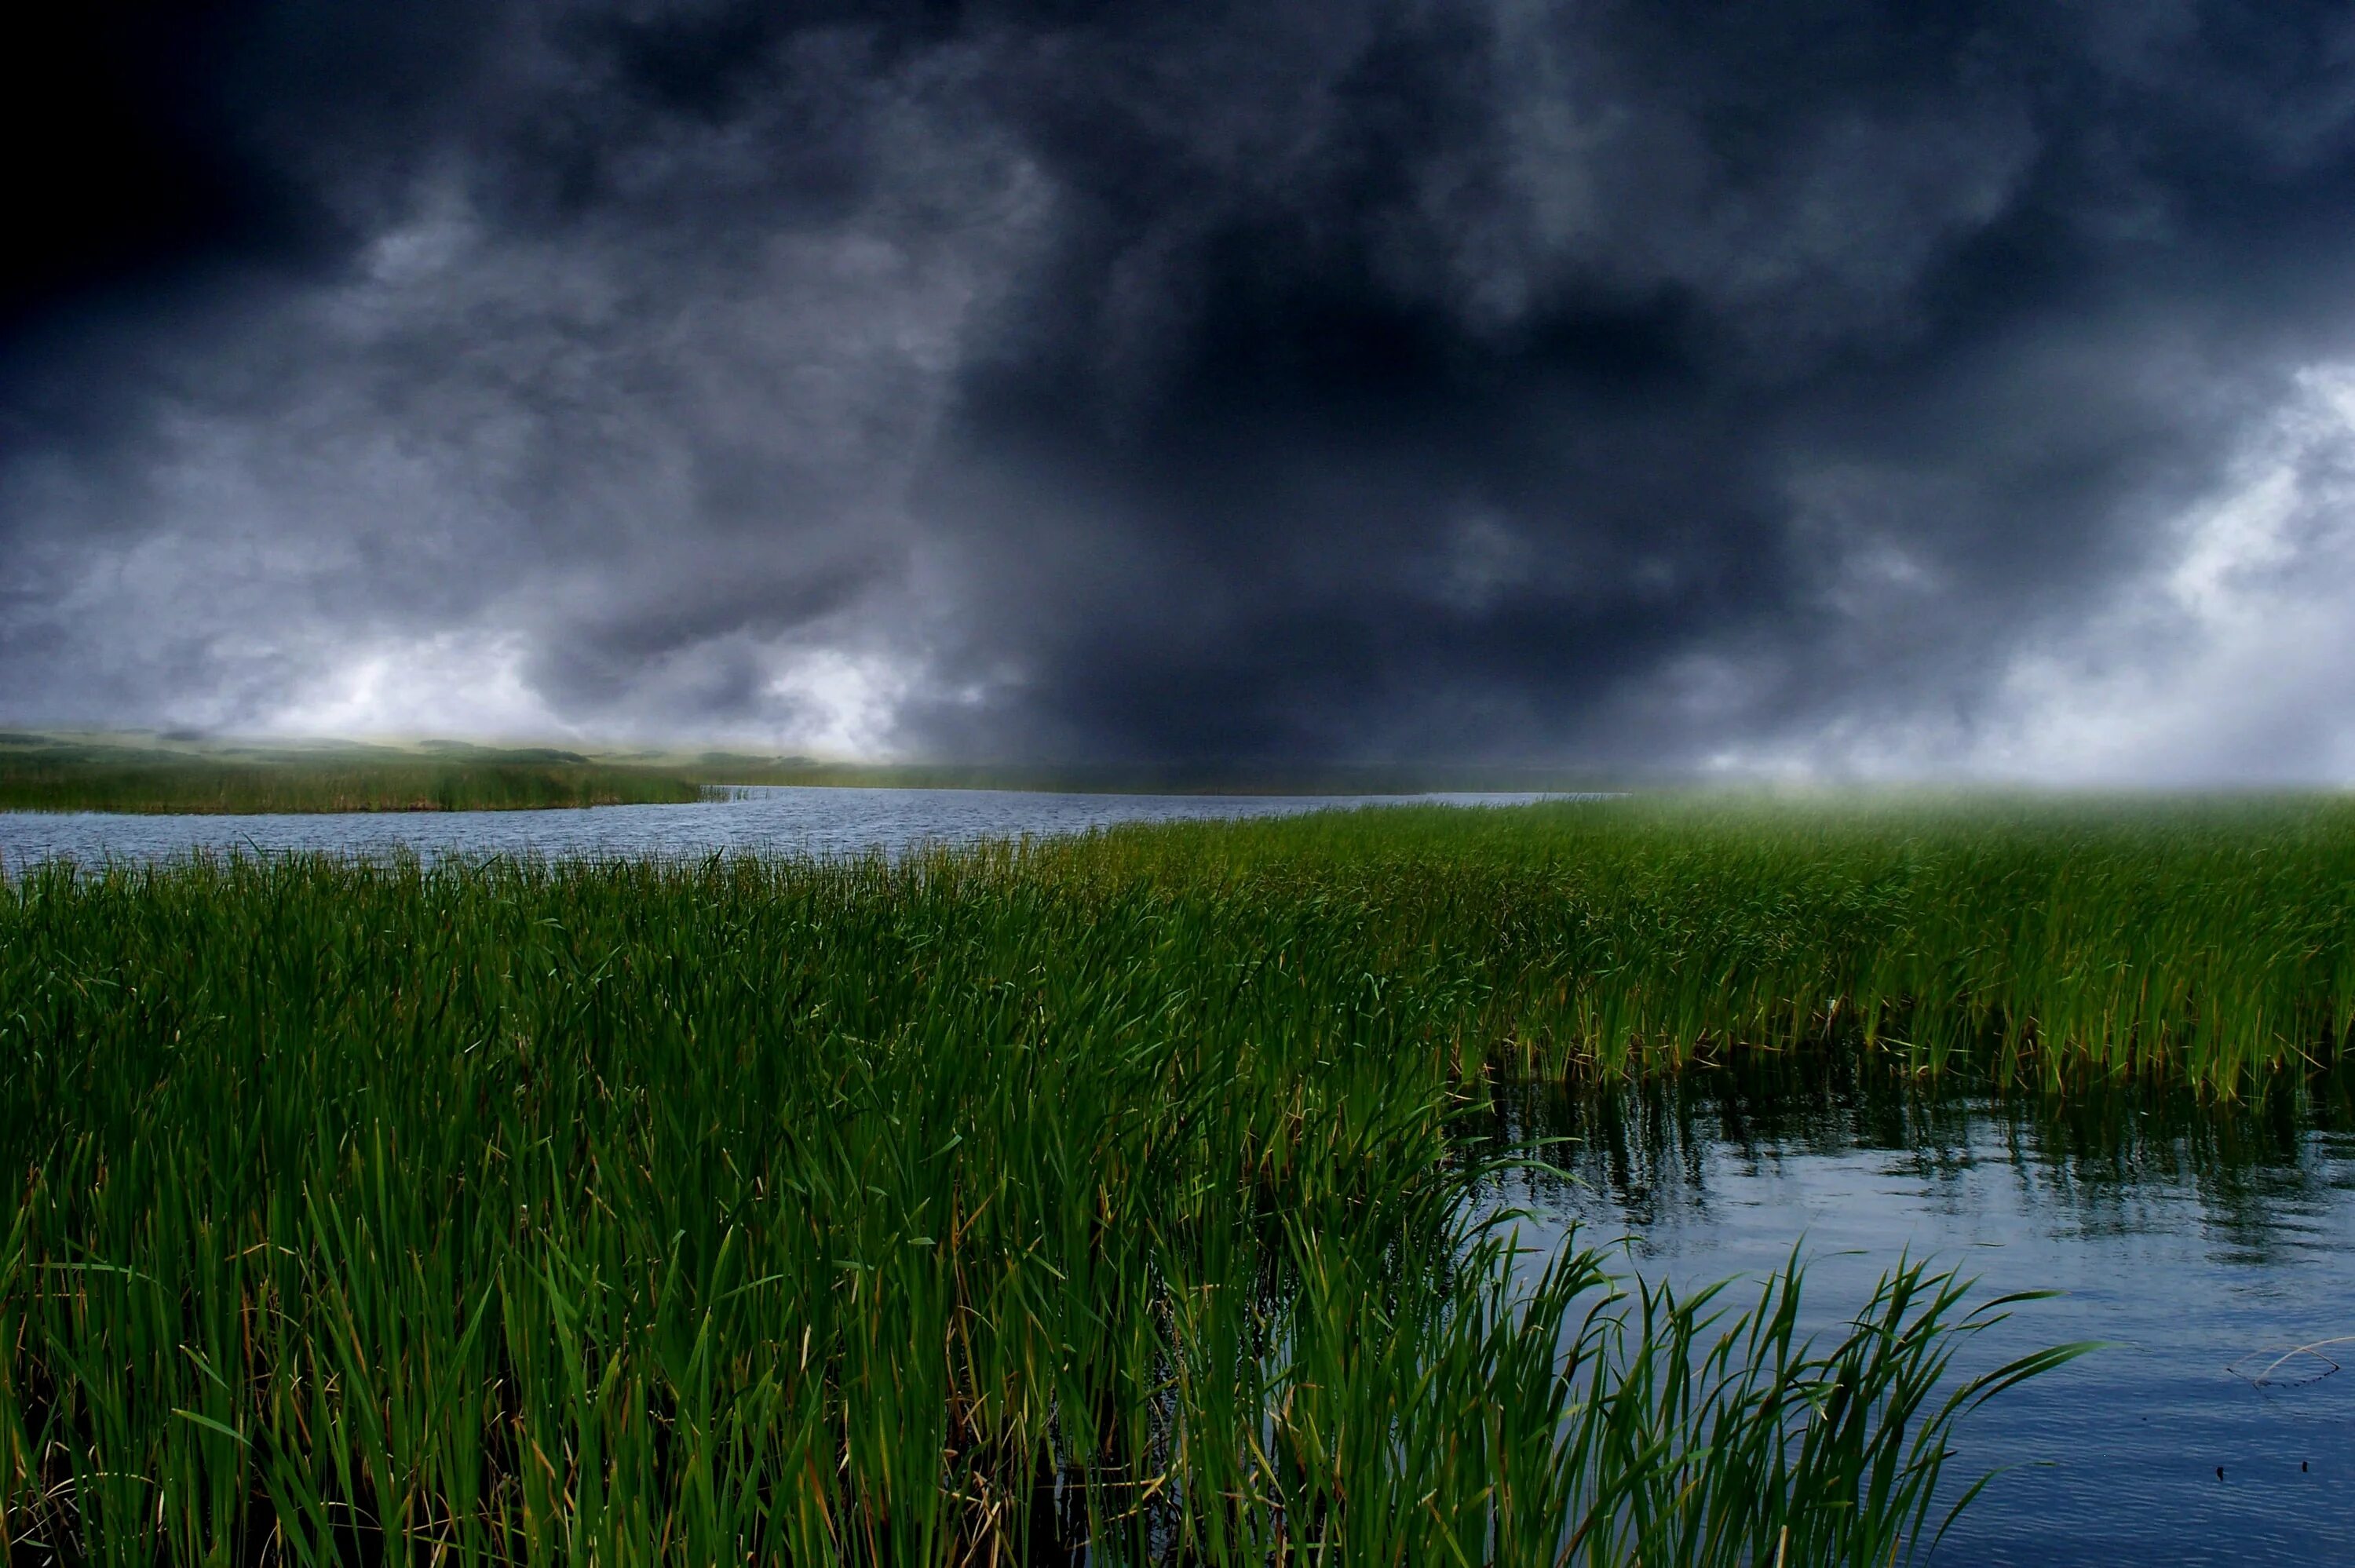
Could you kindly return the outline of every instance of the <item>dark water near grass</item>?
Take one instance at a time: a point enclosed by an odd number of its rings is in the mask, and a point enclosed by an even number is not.
[[[2078,1092],[2067,1103],[1914,1090],[1846,1075],[1780,1075],[1719,1074],[1585,1102],[1528,1093],[1507,1109],[1499,1132],[1575,1137],[1550,1153],[1575,1182],[1528,1175],[1508,1194],[1538,1211],[1540,1241],[1575,1219],[1585,1239],[1629,1236],[1630,1264],[1644,1276],[1693,1284],[1776,1268],[1801,1245],[1815,1322],[1829,1326],[1855,1308],[1901,1249],[1957,1266],[1993,1292],[2056,1287],[2065,1296],[2019,1307],[2009,1322],[1971,1342],[1957,1365],[1977,1372],[2041,1344],[2089,1339],[2119,1342],[1996,1399],[1964,1424],[1955,1467],[1965,1481],[2008,1466],[1930,1559],[1939,1564],[2355,1563],[2355,1340],[2277,1361],[2294,1348],[2355,1333],[2355,1124],[2342,1083],[2251,1110],[2153,1092]]]
[[[721,800],[686,805],[637,805],[550,810],[223,815],[0,812],[0,863],[9,867],[64,857],[84,863],[167,859],[198,851],[270,853],[317,851],[381,857],[407,848],[424,858],[530,853],[549,856],[688,856],[748,851],[844,855],[879,849],[895,853],[919,843],[1075,832],[1130,821],[1209,820],[1299,813],[1321,809],[1419,801],[1473,805],[1520,803],[1550,797],[1529,794],[1463,794],[1398,797],[1066,794],[1009,790],[748,787]]]

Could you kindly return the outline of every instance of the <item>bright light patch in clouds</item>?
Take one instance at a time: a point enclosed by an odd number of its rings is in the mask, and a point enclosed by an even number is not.
[[[769,694],[784,702],[794,717],[788,748],[826,757],[889,758],[894,752],[892,742],[898,706],[911,686],[911,678],[903,664],[878,656],[860,657],[831,650],[818,650],[790,658],[768,685]]]
[[[381,646],[336,661],[301,684],[293,698],[242,726],[260,736],[427,736],[478,739],[721,743],[830,758],[890,758],[898,708],[913,683],[906,665],[892,659],[826,648],[763,651],[762,701],[751,722],[666,724],[657,710],[627,723],[584,726],[559,715],[528,680],[529,644],[518,634],[451,634]],[[219,715],[189,713],[186,722],[218,724]]]
[[[1923,713],[1836,720],[1799,745],[1724,747],[1707,760],[1716,773],[1785,777],[1924,778],[1959,771],[1980,779],[2094,785],[2141,782],[2190,786],[2264,782],[2355,783],[2355,365],[2326,365],[2296,373],[2289,397],[2245,443],[2215,496],[2172,519],[2147,569],[2115,587],[2082,616],[2026,642],[2005,661],[1988,700],[1970,722]]]
[[[2183,783],[2252,781],[2273,777],[2339,784],[2355,780],[2355,365],[2311,367],[2295,376],[2295,393],[2236,462],[2223,493],[2182,518],[2158,570],[2118,594],[2075,634],[2016,660],[2000,692],[2009,726],[1979,750],[1981,771],[2087,781],[2140,778]]]
[[[292,701],[268,714],[256,727],[264,735],[379,736],[393,736],[554,738],[572,734],[524,680],[524,647],[517,637],[450,634],[379,648],[338,662],[304,683]]]

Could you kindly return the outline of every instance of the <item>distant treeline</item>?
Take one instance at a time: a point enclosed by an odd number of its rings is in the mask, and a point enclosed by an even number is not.
[[[501,810],[695,801],[704,788],[676,770],[591,759],[578,754],[545,748],[497,749],[447,745],[417,750],[362,746],[312,749],[221,747],[200,749],[101,741],[84,742],[20,734],[0,734],[0,810],[237,813]]]

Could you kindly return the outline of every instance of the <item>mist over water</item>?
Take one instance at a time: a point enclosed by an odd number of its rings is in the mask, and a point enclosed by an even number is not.
[[[1797,1253],[1808,1262],[1809,1323],[1826,1334],[1845,1321],[1902,1252],[1979,1278],[1983,1294],[2053,1289],[1965,1348],[1956,1371],[1972,1373],[2045,1344],[2090,1339],[2112,1345],[1998,1397],[1963,1423],[1948,1496],[1990,1469],[2006,1469],[1956,1524],[1931,1561],[1946,1564],[2258,1563],[2355,1562],[2355,1342],[2288,1352],[2355,1332],[2355,1121],[2344,1076],[2250,1106],[2204,1102],[2187,1093],[2081,1086],[2064,1102],[1915,1086],[1831,1063],[1782,1070],[1717,1070],[1593,1096],[1526,1087],[1507,1092],[1484,1130],[1508,1144],[1551,1138],[1544,1157],[1561,1173],[1517,1172],[1496,1196],[1528,1206],[1527,1239],[1553,1249],[1573,1225],[1586,1243],[1625,1236],[1626,1269],[1685,1287],[1765,1275]]]

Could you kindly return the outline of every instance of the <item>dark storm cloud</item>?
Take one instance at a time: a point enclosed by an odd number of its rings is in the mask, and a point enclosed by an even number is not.
[[[50,246],[12,260],[0,375],[0,698],[17,717],[183,717],[222,723],[530,715],[590,730],[774,734],[949,753],[1188,758],[1412,756],[2056,767],[2053,733],[2133,669],[2182,725],[2254,634],[2355,585],[2330,515],[2339,450],[2327,367],[2348,354],[2355,242],[2355,26],[2342,8],[2275,5],[1558,5],[1239,6],[570,5],[107,12],[44,45],[63,93],[15,111],[16,143],[59,149],[27,187]],[[2306,773],[2355,765],[2292,701],[2243,735],[2234,768]],[[2113,734],[2115,767],[2201,772],[2182,737]],[[2345,670],[2317,654],[2281,678],[2329,687]]]

